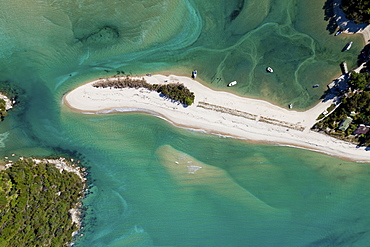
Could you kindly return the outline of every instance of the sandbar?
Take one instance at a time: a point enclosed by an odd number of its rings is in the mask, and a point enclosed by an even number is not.
[[[265,143],[298,147],[320,152],[358,162],[370,162],[370,151],[366,151],[365,147],[358,147],[354,144],[346,142],[312,130],[310,129],[315,123],[318,116],[322,113],[332,104],[334,100],[328,100],[324,102],[320,102],[315,106],[305,111],[297,111],[293,109],[286,109],[262,100],[243,97],[227,92],[213,90],[189,77],[172,75],[167,76],[158,74],[149,76],[141,76],[149,83],[157,84],[174,83],[182,83],[195,94],[195,102],[190,106],[185,106],[177,102],[162,96],[159,93],[142,88],[137,89],[131,88],[118,89],[114,88],[97,88],[92,86],[95,82],[108,79],[99,79],[80,86],[66,94],[63,99],[64,104],[78,112],[100,114],[116,112],[145,112],[163,118],[176,126],[203,131],[210,134],[215,134],[237,138],[249,141],[255,141]],[[113,77],[108,80],[116,80],[120,77]]]

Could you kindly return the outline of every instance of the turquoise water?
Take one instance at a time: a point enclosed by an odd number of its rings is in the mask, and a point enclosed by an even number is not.
[[[160,71],[187,74],[194,68],[198,69],[200,78],[211,87],[226,90],[227,81],[237,80],[239,84],[231,89],[238,94],[262,98],[284,106],[290,103],[301,109],[314,105],[328,82],[340,73],[339,63],[346,60],[350,67],[355,67],[357,54],[363,45],[362,37],[345,35],[335,37],[327,32],[322,0],[308,1],[206,1],[164,0],[122,1],[31,1],[1,1],[0,32],[0,80],[8,80],[26,91],[26,103],[6,119],[0,126],[0,155],[47,155],[59,150],[81,153],[84,164],[90,167],[91,194],[84,200],[86,208],[84,235],[75,241],[77,246],[366,246],[370,239],[368,228],[370,221],[369,214],[370,168],[368,164],[358,164],[301,149],[248,143],[173,127],[161,119],[142,114],[84,115],[72,112],[62,104],[62,95],[85,81],[123,71],[130,74],[153,73]],[[349,52],[339,52],[348,41],[355,41]],[[266,66],[272,66],[275,72],[271,75],[264,72]],[[189,173],[188,166],[199,169],[193,174]],[[320,88],[312,89],[313,84],[321,84]]]

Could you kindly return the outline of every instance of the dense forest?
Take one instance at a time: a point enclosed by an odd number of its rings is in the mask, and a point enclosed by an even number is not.
[[[369,88],[370,82],[370,75],[367,73],[360,73],[352,72],[349,82],[350,90],[346,93],[346,97],[342,97],[340,105],[336,109],[335,111],[319,122],[314,127],[325,131],[326,133],[338,136],[347,137],[351,136],[360,124],[370,125],[370,92]],[[352,136],[353,139],[361,144],[370,145],[370,131],[365,134],[362,134],[357,137]],[[353,118],[345,132],[338,129],[339,125],[348,117]]]
[[[12,164],[12,166],[0,172],[0,246],[64,246],[72,241],[72,233],[77,230],[76,224],[72,224],[71,217],[69,214],[69,210],[75,207],[81,196],[82,191],[84,187],[84,182],[74,173],[64,171],[61,173],[53,164],[41,163],[36,165],[31,159],[20,159]]]
[[[99,87],[108,88],[106,87],[115,88],[144,88],[148,89],[152,91],[156,91],[173,100],[179,101],[181,103],[185,105],[191,105],[194,101],[195,96],[193,92],[192,92],[182,84],[178,83],[162,84],[150,84],[145,81],[145,79],[133,79],[129,77],[121,78],[118,77],[113,79],[103,79],[99,82],[93,84],[94,87]]]
[[[347,18],[354,21],[356,23],[370,23],[370,1],[368,0],[342,0],[342,8],[345,13]]]

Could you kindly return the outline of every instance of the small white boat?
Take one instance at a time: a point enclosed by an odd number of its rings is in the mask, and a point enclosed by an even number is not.
[[[313,88],[315,88],[319,87],[319,84],[315,84],[317,85],[313,85]]]
[[[348,51],[351,47],[353,43],[354,42],[350,42],[346,44],[342,51]]]
[[[192,77],[194,80],[197,76],[197,70],[193,70],[192,73]]]
[[[267,72],[272,73],[273,73],[273,69],[271,67],[267,67],[266,70]]]
[[[228,86],[229,87],[233,86],[237,84],[237,81],[233,81],[229,83]]]
[[[343,32],[339,30],[340,31],[336,32],[335,36],[337,36],[341,34]]]
[[[289,104],[289,109],[292,109],[293,105],[291,104]]]

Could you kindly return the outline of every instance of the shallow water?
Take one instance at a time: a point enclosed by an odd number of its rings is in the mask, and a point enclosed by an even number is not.
[[[357,55],[363,44],[362,37],[355,35],[342,35],[335,37],[327,32],[322,9],[324,1],[297,1],[291,0],[269,1],[188,1],[184,0],[106,1],[39,1],[1,1],[0,32],[0,80],[8,80],[25,90],[26,102],[0,125],[0,155],[48,155],[57,151],[78,152],[83,156],[84,163],[90,167],[91,194],[84,200],[87,209],[85,235],[77,240],[77,246],[346,246],[365,246],[369,241],[368,224],[369,184],[370,167],[366,164],[356,164],[321,154],[294,148],[253,144],[176,128],[160,119],[143,114],[84,115],[72,112],[62,104],[62,95],[85,81],[122,72],[136,74],[166,71],[186,74],[197,68],[201,79],[212,88],[225,89],[228,81],[237,80],[238,85],[230,89],[239,94],[263,98],[283,106],[293,102],[295,107],[303,109],[313,105],[325,89],[325,85],[340,72],[339,63],[346,60],[350,67],[354,67]],[[339,52],[348,41],[354,41],[353,48],[347,52]],[[275,72],[271,75],[265,72],[265,66],[272,66]],[[312,89],[313,84],[320,84],[320,88]]]

